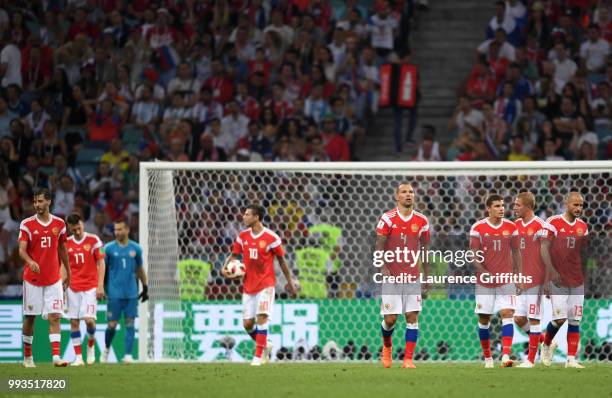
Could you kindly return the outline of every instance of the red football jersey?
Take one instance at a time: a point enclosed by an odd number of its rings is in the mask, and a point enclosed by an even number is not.
[[[284,251],[280,237],[265,226],[262,231],[256,235],[253,234],[250,228],[239,233],[233,245],[232,253],[242,255],[246,270],[243,282],[243,292],[249,294],[255,294],[266,288],[274,286],[275,284],[274,258],[277,256],[284,256]]]
[[[430,228],[428,220],[423,214],[413,210],[409,216],[403,217],[397,208],[385,213],[381,216],[376,228],[377,235],[387,236],[384,251],[394,251],[398,248],[402,249],[406,248],[412,253],[416,253],[408,256],[407,261],[386,263],[386,265],[392,275],[399,275],[402,273],[415,276],[419,276],[419,262],[413,265],[413,261],[414,257],[424,244],[428,244],[430,240]]]
[[[512,221],[505,219],[497,226],[492,225],[486,218],[475,223],[472,227],[470,233],[470,248],[473,250],[482,250],[484,259],[482,266],[492,275],[507,273],[513,273],[512,248],[518,248],[517,233],[516,225]],[[503,285],[502,283],[484,283],[480,282],[480,277],[478,274],[478,283],[483,286],[488,287],[495,287]]]
[[[582,267],[581,249],[588,244],[588,226],[582,219],[576,219],[573,223],[569,223],[562,215],[557,215],[549,218],[547,221],[554,229],[555,233],[555,237],[552,243],[550,252],[553,265],[560,275],[562,285],[570,287],[576,287],[584,284],[584,277]]]
[[[30,270],[29,266],[24,267],[23,279],[36,286],[48,286],[56,283],[61,278],[60,269],[60,261],[58,251],[59,244],[66,242],[66,229],[64,221],[60,218],[50,214],[50,219],[45,225],[35,215],[23,220],[20,225],[20,230],[19,241],[23,241],[27,242],[27,254],[40,266],[40,273],[36,274]]]
[[[73,235],[67,239],[66,246],[68,253],[71,272],[71,284],[70,286],[73,291],[84,291],[89,290],[98,286],[98,271],[97,264],[98,260],[104,258],[104,253],[102,249],[103,245],[100,239],[94,234],[85,233],[81,241],[77,241]]]
[[[521,253],[522,263],[522,273],[523,275],[532,277],[532,283],[524,284],[523,287],[526,288],[539,285],[543,283],[546,269],[541,256],[541,240],[550,239],[554,236],[554,231],[553,227],[539,217],[534,216],[529,222],[525,224],[522,219],[515,220],[515,224],[517,228],[518,236],[519,249]]]

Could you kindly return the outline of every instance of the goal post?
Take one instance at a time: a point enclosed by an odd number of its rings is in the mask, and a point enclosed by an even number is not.
[[[415,209],[429,217],[434,245],[459,248],[464,247],[471,223],[484,217],[483,197],[490,192],[500,193],[506,200],[506,216],[511,217],[511,199],[522,190],[530,190],[536,197],[536,214],[546,217],[563,211],[563,197],[573,188],[585,196],[585,219],[596,241],[588,260],[589,286],[582,330],[583,359],[601,359],[588,353],[612,343],[612,315],[608,324],[606,314],[612,314],[610,247],[612,161],[555,161],[551,162],[428,162],[248,163],[146,162],[140,164],[139,233],[149,284],[150,300],[139,307],[139,360],[144,361],[240,361],[249,359],[254,344],[242,330],[239,284],[220,278],[220,266],[230,251],[232,240],[240,229],[240,215],[247,204],[260,201],[268,212],[263,223],[280,235],[286,248],[288,263],[302,284],[301,296],[288,300],[284,277],[277,271],[277,300],[271,322],[270,334],[278,358],[307,359],[335,358],[376,360],[380,344],[378,291],[372,286],[372,252],[375,226],[381,214],[395,206],[394,191],[399,182],[412,182],[415,189]],[[473,360],[480,355],[475,329],[473,290],[440,286],[434,289],[423,303],[417,358],[433,360]],[[434,265],[434,273],[465,272],[460,266],[443,261]],[[526,338],[517,330],[513,353],[519,357]],[[395,347],[403,347],[403,331],[394,335]]]

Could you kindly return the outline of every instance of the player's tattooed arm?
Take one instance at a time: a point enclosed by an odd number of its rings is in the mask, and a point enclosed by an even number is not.
[[[64,288],[65,290],[70,286],[71,276],[70,268],[69,263],[68,253],[64,244],[66,243],[60,242],[58,246],[58,252],[61,263],[65,273],[66,277],[63,282]]]
[[[421,244],[421,256],[422,262],[421,264],[424,278],[426,281],[429,275],[429,265],[427,253],[429,252],[429,243],[425,243]],[[428,292],[430,287],[428,283],[424,283],[422,287],[423,294]]]
[[[557,284],[560,282],[560,278],[559,274],[553,266],[550,254],[551,240],[545,239],[541,241],[540,255],[545,266],[545,277],[543,287],[545,296],[550,296],[550,282]]]
[[[284,256],[276,256],[277,259],[282,272],[286,279],[289,291],[293,296],[297,296],[297,289],[295,285],[296,280],[292,277],[291,272],[288,265],[287,264],[285,259]]]
[[[521,274],[522,272],[522,259],[520,251],[518,248],[512,248],[513,266],[513,271],[515,275]],[[516,286],[516,290],[517,288],[516,294],[521,294],[523,289],[522,283],[517,283]]]
[[[106,267],[105,264],[105,259],[101,258],[97,260],[98,278],[98,286],[96,292],[96,296],[98,300],[102,300],[105,298],[104,279]]]
[[[24,241],[19,241],[19,254],[22,259],[31,270],[32,272],[36,273],[40,273],[40,268],[38,264],[31,258],[27,252],[28,242]]]
[[[384,252],[387,239],[387,235],[382,235],[378,234],[376,235],[375,250],[380,252]],[[382,265],[382,267],[381,271],[383,275],[390,275],[390,271],[389,270],[386,263]]]

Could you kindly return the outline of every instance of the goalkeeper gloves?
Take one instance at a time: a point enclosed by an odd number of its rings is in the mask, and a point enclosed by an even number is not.
[[[138,297],[140,300],[141,298],[141,302],[144,302],[148,300],[149,299],[148,290],[148,285],[143,285],[143,287],[142,291]]]

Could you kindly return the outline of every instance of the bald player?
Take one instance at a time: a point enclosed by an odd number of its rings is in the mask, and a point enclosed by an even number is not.
[[[550,366],[555,349],[557,345],[553,340],[557,332],[566,320],[568,321],[567,342],[567,357],[566,368],[584,368],[577,360],[576,355],[580,338],[579,327],[583,312],[584,293],[585,259],[584,252],[588,244],[588,225],[579,218],[582,214],[585,201],[579,192],[570,192],[565,201],[566,211],[562,214],[550,217],[547,221],[552,227],[552,233],[555,235],[550,244],[550,254],[554,270],[548,277],[552,309],[552,320],[547,326],[543,343],[541,349],[541,361],[546,366]]]

